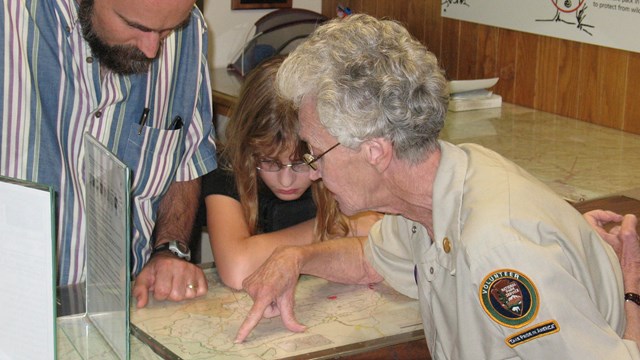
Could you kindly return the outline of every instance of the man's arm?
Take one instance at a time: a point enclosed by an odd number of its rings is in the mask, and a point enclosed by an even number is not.
[[[366,237],[338,239],[304,246],[286,246],[276,248],[267,261],[242,283],[246,292],[253,298],[254,303],[245,320],[238,331],[235,341],[237,343],[243,342],[263,316],[270,317],[281,315],[284,324],[289,330],[297,332],[305,331],[305,327],[296,320],[293,311],[295,287],[300,274],[308,274],[324,278],[331,281],[350,284],[364,284],[381,282],[382,278],[365,259],[363,249]]]
[[[133,293],[137,300],[137,307],[143,307],[147,304],[149,291],[152,291],[156,300],[166,300],[179,301],[204,295],[207,291],[207,283],[203,272],[199,267],[166,251],[154,254],[136,278]],[[154,232],[155,246],[174,240],[182,242],[188,246],[197,211],[200,191],[200,177],[194,180],[179,182],[173,182],[159,205],[158,216]]]
[[[625,293],[631,293],[640,294],[640,242],[636,231],[637,219],[634,215],[625,215],[619,228],[612,229],[612,231],[617,233],[619,248],[613,247],[619,255],[623,276],[624,289]],[[640,305],[630,301],[625,301],[625,311],[627,323],[625,329],[624,338],[636,341],[640,345]]]
[[[620,261],[623,277],[624,289],[625,293],[631,293],[640,294],[640,241],[636,230],[637,222],[637,218],[633,215],[629,215],[621,216],[610,211],[594,210],[584,214],[585,218],[596,230],[604,240],[612,246]],[[640,306],[632,301],[625,301],[626,328],[625,329],[624,338],[636,341],[640,345]],[[613,227],[607,232],[603,227],[611,222],[621,222],[621,224]]]

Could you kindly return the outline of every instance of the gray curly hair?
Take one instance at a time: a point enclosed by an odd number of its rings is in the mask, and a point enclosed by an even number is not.
[[[317,100],[317,109],[321,123],[342,145],[356,150],[364,140],[379,137],[387,138],[393,143],[395,155],[399,158],[415,164],[438,147],[437,138],[443,126],[448,104],[447,82],[435,56],[419,42],[399,23],[389,20],[380,20],[364,14],[356,14],[343,19],[334,19],[321,26],[283,62],[277,74],[277,86],[280,94],[298,109],[304,96],[315,96]]]

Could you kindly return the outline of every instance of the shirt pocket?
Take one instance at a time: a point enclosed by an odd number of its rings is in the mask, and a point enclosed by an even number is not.
[[[124,156],[124,161],[133,171],[132,193],[134,204],[139,207],[142,203],[152,201],[163,195],[175,178],[176,172],[181,162],[185,151],[183,145],[185,132],[181,129],[160,129],[142,125],[141,127],[135,126],[131,128]],[[151,209],[147,209],[145,213],[150,216]]]

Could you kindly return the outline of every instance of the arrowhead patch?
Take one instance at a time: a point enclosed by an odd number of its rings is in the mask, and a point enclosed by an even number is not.
[[[479,291],[480,300],[484,310],[489,316],[493,320],[502,325],[512,328],[519,328],[531,322],[535,317],[538,311],[539,305],[539,300],[537,290],[529,278],[520,272],[510,269],[501,269],[488,274],[482,281]]]

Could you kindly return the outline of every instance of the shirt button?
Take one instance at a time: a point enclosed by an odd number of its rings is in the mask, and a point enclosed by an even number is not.
[[[411,230],[414,235],[417,231],[417,227],[414,225]]]
[[[96,118],[100,118],[102,116],[102,112],[98,110],[98,111],[95,112],[94,115]]]
[[[433,274],[434,272],[434,268],[432,267],[431,266],[429,270],[430,274]]]
[[[94,61],[93,57],[89,56],[86,58],[86,62],[89,63],[93,63],[93,59]]]
[[[443,240],[443,248],[445,252],[445,253],[449,253],[451,250],[451,243],[450,241],[446,236]]]

